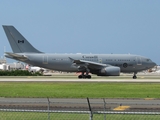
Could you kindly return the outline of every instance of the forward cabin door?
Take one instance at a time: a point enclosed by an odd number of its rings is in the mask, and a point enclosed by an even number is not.
[[[42,61],[43,64],[48,64],[48,56],[43,56]]]
[[[136,57],[137,63],[137,65],[142,65],[142,62],[140,57]]]
[[[102,58],[100,58],[98,59],[99,63],[102,63]]]

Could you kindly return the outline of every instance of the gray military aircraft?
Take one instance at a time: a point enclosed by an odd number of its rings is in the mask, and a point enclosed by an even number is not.
[[[136,74],[141,71],[149,69],[155,66],[156,65],[155,63],[151,61],[151,59],[141,56],[137,55],[125,54],[54,54],[44,53],[40,51],[35,48],[17,31],[13,26],[3,25],[3,27],[9,42],[12,48],[13,52],[14,53],[8,52],[6,52],[6,57],[20,61],[36,66],[59,71],[72,72],[79,72],[83,73],[77,77],[80,78],[91,78],[91,74],[90,76],[89,73],[95,74],[99,76],[119,76],[120,72],[129,73],[134,73],[133,78],[133,80],[137,78]]]

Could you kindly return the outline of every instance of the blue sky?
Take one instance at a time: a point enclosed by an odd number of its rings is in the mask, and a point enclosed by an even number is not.
[[[0,0],[0,21],[1,25],[11,25],[15,26],[28,41],[34,46],[41,51],[51,53],[100,53],[129,54],[136,54],[148,57],[158,64],[160,64],[160,1],[158,0],[40,0],[18,0],[14,1]],[[1,26],[0,31],[0,56],[4,55],[3,54],[3,47],[6,46],[6,51],[12,51],[2,28]]]

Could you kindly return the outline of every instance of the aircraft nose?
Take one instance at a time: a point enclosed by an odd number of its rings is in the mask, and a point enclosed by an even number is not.
[[[153,67],[157,65],[155,62],[151,62],[150,66]]]

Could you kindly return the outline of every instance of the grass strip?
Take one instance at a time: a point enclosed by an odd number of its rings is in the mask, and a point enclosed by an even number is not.
[[[47,120],[48,118],[53,119],[60,120],[88,120],[90,115],[88,114],[84,114],[62,113],[50,113],[49,117],[48,117],[48,113],[44,113],[28,112],[0,112],[0,120]],[[160,115],[146,115],[148,114],[142,115],[138,115],[134,114],[136,115],[119,114],[106,114],[106,118],[110,120],[140,120],[138,119],[143,120],[147,120],[145,119],[152,120],[159,120]],[[98,120],[103,120],[104,118],[104,114],[94,114],[93,117],[93,119]]]
[[[0,97],[13,97],[38,98],[47,98],[45,97],[54,98],[87,98],[85,97],[94,98],[160,98],[160,84],[158,83],[86,83],[68,82],[0,82]]]

